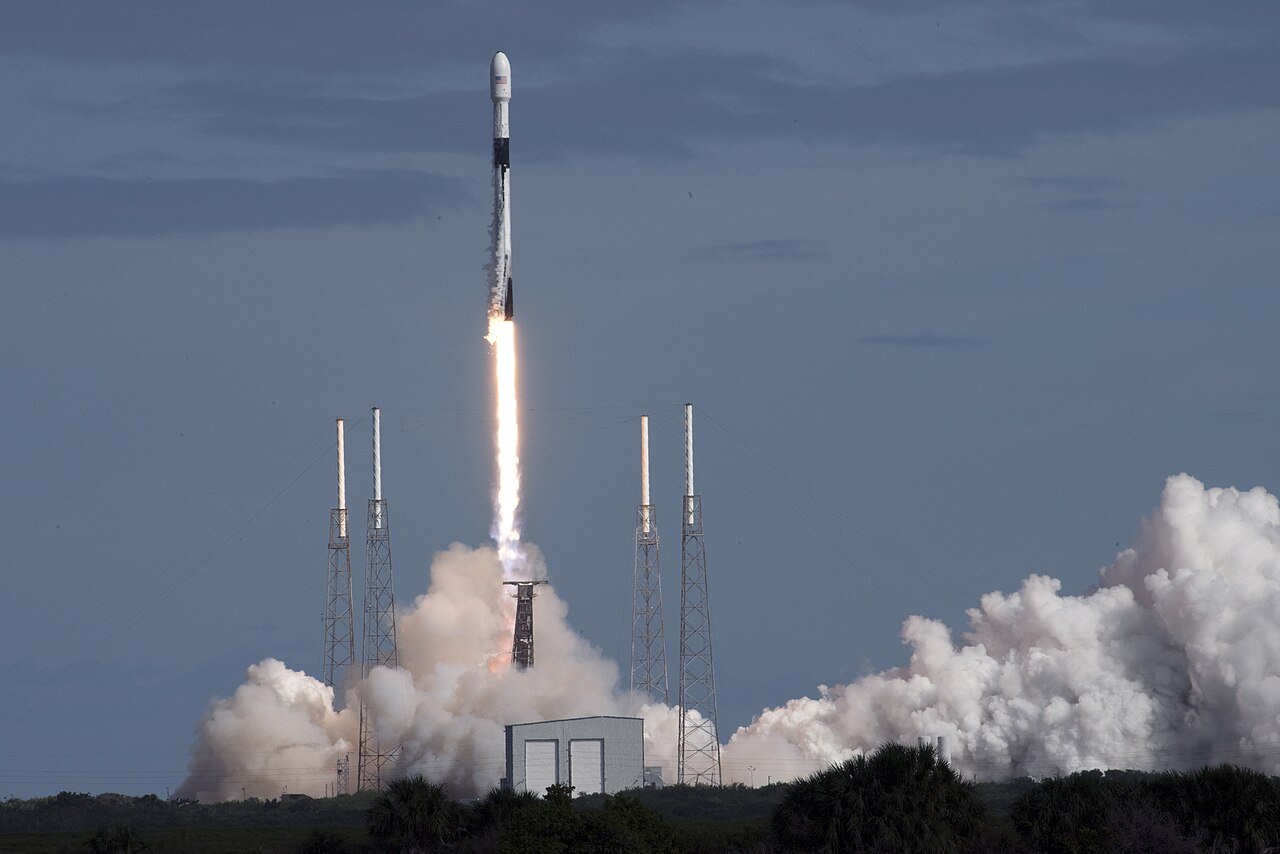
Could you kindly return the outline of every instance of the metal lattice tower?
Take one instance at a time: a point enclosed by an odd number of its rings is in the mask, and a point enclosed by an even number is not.
[[[703,528],[701,497],[693,491],[692,404],[685,404],[685,431],[686,483],[682,519],[682,570],[680,632],[680,676],[679,695],[680,725],[678,741],[678,783],[697,785],[721,785],[720,745],[718,741],[715,686],[712,653],[711,618]]]
[[[515,597],[517,601],[515,623],[513,635],[512,658],[513,667],[518,670],[525,670],[534,667],[533,606],[533,600],[536,595],[535,586],[546,582],[544,581],[508,581],[503,584],[516,587]]]
[[[336,759],[336,774],[335,795],[346,795],[350,793],[350,756],[347,754]]]
[[[362,642],[362,678],[367,679],[375,666],[398,667],[394,605],[393,579],[387,503],[382,496],[380,428],[380,408],[372,409],[373,445],[374,497],[369,501],[368,516]],[[382,743],[374,726],[368,707],[361,697],[357,786],[359,791],[382,789],[384,767],[395,763],[400,745]]]
[[[341,689],[345,669],[355,664],[352,589],[345,484],[344,422],[337,418],[337,468],[338,506],[331,510],[329,533],[326,605],[322,618],[325,634],[322,682],[328,686]]]
[[[669,701],[669,688],[665,646],[664,622],[659,560],[659,540],[655,509],[650,500],[648,438],[648,416],[641,416],[641,501],[636,510],[635,555],[633,569],[633,597],[630,689],[643,692],[667,705]]]

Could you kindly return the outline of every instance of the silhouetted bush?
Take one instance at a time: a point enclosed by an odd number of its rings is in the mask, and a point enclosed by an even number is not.
[[[330,829],[316,829],[311,831],[301,843],[294,850],[295,854],[346,854],[351,850],[346,841],[341,835]]]
[[[406,850],[428,851],[441,848],[461,832],[463,825],[463,815],[459,805],[450,799],[442,785],[430,783],[421,775],[391,781],[368,809],[366,823],[367,831],[373,839],[394,843]]]
[[[960,852],[979,836],[985,811],[973,794],[973,784],[963,781],[948,763],[940,761],[931,746],[917,747],[886,743],[869,756],[860,756],[816,774],[793,785],[772,817],[775,840],[788,851]]]
[[[1010,817],[1016,831],[1023,840],[1043,851],[1080,852],[1106,852],[1111,850],[1113,815],[1121,799],[1133,798],[1133,786],[1126,782],[1106,781],[1101,771],[1088,771],[1043,781],[1018,799],[1011,810]]]
[[[1202,840],[1214,850],[1263,851],[1280,845],[1280,789],[1274,779],[1258,772],[1232,765],[1220,765],[1186,773],[1170,772],[1153,776],[1142,784],[1144,799],[1165,815],[1166,819],[1186,837]]]
[[[135,829],[128,825],[116,825],[99,828],[87,842],[87,847],[92,854],[137,854],[148,849],[149,845],[141,837]]]
[[[1257,772],[1227,764],[1191,772],[1142,773],[1089,771],[1044,781],[1020,797],[1011,810],[1011,821],[1021,838],[1038,850],[1048,852],[1092,852],[1129,851],[1168,854],[1197,851],[1260,852],[1280,847],[1280,788],[1273,779]]]

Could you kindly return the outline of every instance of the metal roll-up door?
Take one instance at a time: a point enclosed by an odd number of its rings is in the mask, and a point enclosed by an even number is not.
[[[545,796],[547,787],[558,783],[557,754],[557,740],[530,740],[525,742],[525,790],[541,797]]]
[[[604,792],[604,776],[603,739],[576,739],[569,742],[569,762],[570,784],[574,789],[574,795],[595,794]]]

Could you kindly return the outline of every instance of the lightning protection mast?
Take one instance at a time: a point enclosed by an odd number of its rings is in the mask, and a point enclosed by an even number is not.
[[[695,785],[721,785],[720,745],[718,741],[715,685],[713,667],[710,606],[703,529],[701,496],[694,492],[693,469],[692,404],[685,404],[685,489],[682,518],[682,574],[680,628],[680,677],[679,696],[680,724],[678,740],[678,783]]]
[[[669,701],[669,688],[665,646],[664,623],[659,561],[659,540],[655,509],[650,499],[648,415],[641,417],[641,501],[636,510],[635,554],[633,568],[633,601],[630,687],[632,691],[642,692],[666,705]]]
[[[323,616],[324,636],[323,684],[337,689],[343,688],[344,670],[355,663],[351,574],[345,482],[344,423],[342,419],[336,419],[337,447],[337,480],[338,502],[330,514],[326,603]]]
[[[376,666],[398,667],[391,551],[387,505],[382,493],[380,423],[380,409],[375,406],[372,410],[373,438],[373,496],[368,505],[364,604],[362,628],[362,676],[366,680]],[[393,766],[399,750],[399,744],[383,744],[373,723],[367,702],[362,695],[360,707],[360,726],[357,783],[359,790],[380,790],[384,784],[383,769],[389,765]]]

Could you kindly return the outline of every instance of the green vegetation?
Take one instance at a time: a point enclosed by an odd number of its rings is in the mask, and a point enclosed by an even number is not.
[[[141,841],[147,845],[143,854],[259,854],[263,852],[280,852],[306,854],[352,854],[372,850],[362,828],[248,827],[244,828],[141,828],[136,831]],[[96,832],[75,832],[0,834],[0,852],[19,854],[84,854],[93,851],[89,844]],[[325,847],[314,847],[316,838],[328,840]]]
[[[564,852],[691,852],[695,854],[767,854],[771,852],[955,852],[959,854],[1085,854],[1116,851],[1179,854],[1198,852],[1263,852],[1280,850],[1280,786],[1275,778],[1227,764],[1188,773],[1086,772],[1041,781],[965,782],[930,749],[885,745],[870,755],[838,765],[798,782],[760,788],[674,786],[610,796],[573,797],[568,786],[552,786],[544,798],[495,789],[479,801],[464,805],[449,798],[444,788],[417,777],[394,782],[384,793],[326,799],[295,798],[204,806],[185,801],[62,793],[53,797],[0,803],[0,852],[182,852],[186,854],[293,852],[300,854],[387,854],[391,852]]]
[[[366,825],[370,837],[406,851],[438,850],[461,834],[464,824],[463,814],[460,806],[449,798],[443,785],[429,783],[423,776],[418,775],[390,782],[383,793],[378,795],[368,811]]]
[[[25,800],[12,799],[0,802],[0,833],[67,831],[95,831],[103,827],[127,825],[137,828],[189,827],[194,828],[270,827],[275,826],[307,827],[362,826],[374,795],[369,793],[320,799],[298,796],[269,800],[252,799],[207,805],[180,799],[168,801],[152,795],[133,797],[116,794],[92,795],[62,792],[55,796]]]
[[[931,745],[919,748],[887,743],[869,756],[860,756],[793,784],[772,817],[775,840],[785,849],[795,851],[905,851],[960,852],[977,842],[986,818],[986,810],[973,794],[973,784],[962,780],[949,764],[938,759]]]
[[[1280,845],[1280,783],[1258,772],[1227,764],[1188,773],[1084,772],[1041,782],[1014,802],[1009,816],[1017,833],[1033,850],[1073,852],[1145,851],[1173,854],[1202,851],[1259,852],[1274,850]]]
[[[673,785],[660,789],[638,789],[627,792],[626,796],[666,819],[673,831],[678,850],[692,854],[715,854],[722,852],[769,850],[760,846],[768,845],[770,817],[790,787],[781,783],[755,789],[736,784],[723,787]],[[576,808],[590,810],[605,802],[605,796],[576,797],[574,804]]]

